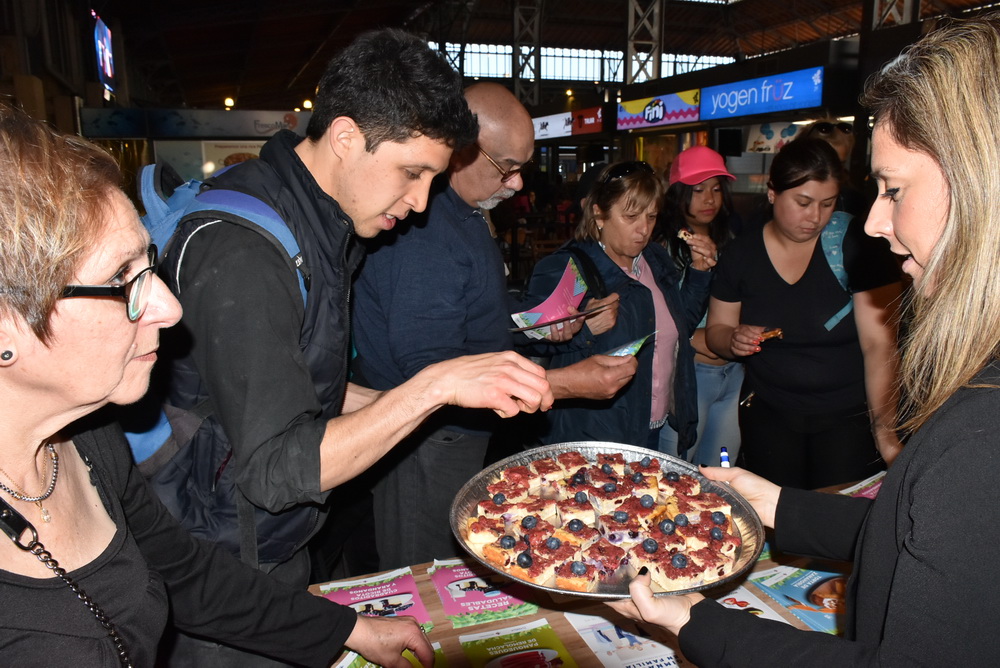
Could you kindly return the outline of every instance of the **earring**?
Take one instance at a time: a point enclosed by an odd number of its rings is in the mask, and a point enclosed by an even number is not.
[[[8,361],[12,359],[14,355],[12,351],[8,350],[4,350],[0,355],[0,359],[4,361]]]

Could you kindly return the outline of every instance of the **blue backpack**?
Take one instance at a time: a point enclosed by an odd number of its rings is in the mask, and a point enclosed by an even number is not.
[[[140,177],[140,197],[146,211],[141,220],[162,254],[178,253],[175,272],[179,276],[185,243],[198,231],[214,223],[228,221],[257,231],[287,254],[295,268],[303,304],[307,301],[308,275],[298,243],[284,221],[268,204],[248,194],[219,187],[204,188],[204,183],[196,179],[184,182],[168,164],[156,164],[143,167]],[[135,460],[144,476],[150,479],[189,443],[202,422],[212,413],[211,400],[186,411],[157,403],[158,399],[151,394],[130,411],[133,425],[125,431]],[[235,500],[239,514],[241,560],[257,568],[256,529],[252,507],[241,493]],[[195,229],[182,240],[175,234],[181,223],[193,218],[206,220],[206,224]]]
[[[182,221],[191,216],[222,221],[235,219],[245,226],[255,229],[286,252],[300,272],[296,272],[303,303],[307,301],[307,287],[303,269],[303,258],[296,240],[281,217],[267,204],[255,197],[241,192],[220,188],[203,189],[203,182],[198,180],[183,181],[169,164],[162,163],[144,166],[141,171],[139,188],[140,198],[146,211],[142,221],[162,256],[173,245],[175,232]],[[172,428],[166,413],[160,409],[158,419],[150,426],[143,425],[142,431],[125,431],[136,462],[141,464],[150,458],[171,436]]]

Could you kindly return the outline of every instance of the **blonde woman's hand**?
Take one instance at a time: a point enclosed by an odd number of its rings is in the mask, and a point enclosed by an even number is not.
[[[651,578],[648,572],[633,579],[629,587],[631,598],[607,603],[611,607],[628,618],[658,625],[677,635],[681,629],[690,619],[690,611],[693,606],[705,598],[700,594],[693,594],[659,597],[655,597],[650,587]]]
[[[710,479],[727,483],[748,500],[760,517],[763,524],[773,529],[776,507],[781,491],[780,487],[764,478],[739,467],[727,468],[701,466],[701,473]]]

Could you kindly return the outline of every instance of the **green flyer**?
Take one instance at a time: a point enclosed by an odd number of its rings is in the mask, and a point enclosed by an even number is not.
[[[461,646],[472,668],[546,668],[550,667],[577,668],[577,665],[545,618],[522,625],[474,634],[459,636]]]

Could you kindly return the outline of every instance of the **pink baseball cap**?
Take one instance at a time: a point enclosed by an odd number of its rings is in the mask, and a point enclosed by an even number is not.
[[[723,157],[715,151],[705,146],[695,146],[681,152],[672,163],[669,176],[669,184],[672,185],[679,181],[687,185],[697,185],[712,177],[725,177],[731,180],[735,180],[734,176],[727,171]]]

